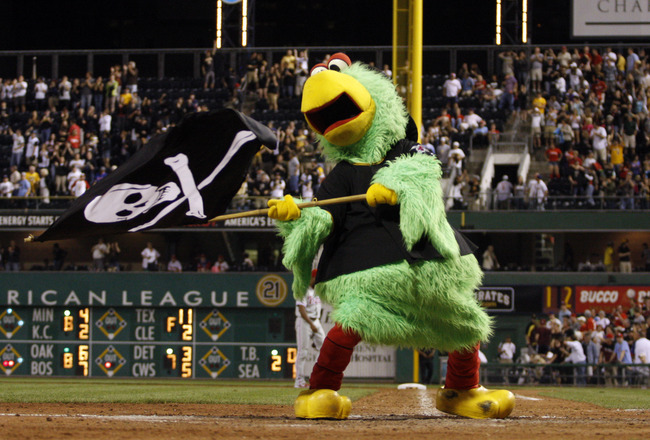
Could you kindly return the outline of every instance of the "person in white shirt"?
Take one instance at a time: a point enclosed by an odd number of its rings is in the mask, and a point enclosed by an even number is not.
[[[74,183],[71,187],[71,194],[75,197],[79,197],[85,193],[88,188],[88,183],[87,183],[85,174],[81,173],[78,179],[74,181]]]
[[[295,323],[297,349],[295,366],[296,368],[295,388],[308,388],[305,378],[309,376],[309,373],[313,364],[310,360],[315,361],[317,355],[325,339],[325,333],[320,322],[321,308],[321,301],[319,297],[314,294],[314,287],[316,270],[313,270],[310,285],[304,298],[296,301],[296,307],[295,314],[296,318]]]
[[[63,76],[61,81],[59,84],[59,101],[62,107],[70,108],[71,95],[71,91],[72,85],[67,76]]]
[[[499,362],[504,363],[513,363],[514,357],[516,350],[516,346],[512,341],[510,336],[507,336],[504,341],[499,344],[498,349],[499,358]]]
[[[44,111],[47,106],[46,94],[47,96],[48,87],[43,78],[39,78],[37,82],[34,86],[36,108],[40,111]]]
[[[579,340],[579,335],[573,331],[570,330],[566,332],[566,339],[564,342],[565,346],[570,349],[570,354],[565,359],[564,363],[569,363],[578,364],[578,366],[574,367],[574,379],[577,384],[582,386],[586,385],[586,356],[582,344]]]
[[[37,132],[32,131],[28,138],[25,149],[24,154],[25,152],[25,164],[30,165],[34,164],[38,161],[38,157],[40,142],[40,140],[36,133]]]
[[[650,328],[646,329],[645,336],[644,336],[640,327],[636,327],[632,332],[632,336],[635,340],[634,347],[634,364],[650,364]],[[646,366],[636,367],[635,366],[634,373],[636,384],[641,385],[648,385],[648,381],[650,377],[650,367]]]
[[[276,173],[274,179],[271,183],[271,192],[270,197],[276,199],[280,199],[284,196],[284,192],[286,185],[285,181],[284,181],[279,173]]]
[[[495,253],[493,245],[489,245],[486,250],[483,254],[482,259],[482,268],[487,271],[488,270],[494,270],[500,267],[497,257]]]
[[[0,197],[11,197],[12,193],[14,189],[14,185],[9,181],[9,177],[6,175],[4,175],[2,181],[0,184]]]
[[[75,166],[73,166],[71,171],[68,173],[67,178],[68,186],[68,190],[71,194],[73,192],[73,188],[76,183],[76,181],[80,179],[82,172]]]
[[[459,93],[462,89],[462,86],[460,82],[456,77],[456,73],[451,73],[450,78],[445,81],[442,86],[444,95],[447,99],[448,104],[452,105],[457,102]]]
[[[469,129],[476,129],[479,125],[480,122],[484,119],[479,115],[474,112],[474,109],[469,109],[468,113],[464,118],[464,123],[466,123]]]
[[[26,103],[27,83],[21,74],[15,83],[14,82],[13,93],[14,103],[16,112],[26,112]]]
[[[452,145],[453,148],[449,152],[449,158],[448,162],[449,166],[456,167],[459,175],[462,170],[463,166],[463,160],[466,156],[464,152],[460,147],[460,142],[454,141]]]
[[[182,266],[181,262],[177,259],[176,255],[172,255],[170,261],[168,262],[167,269],[170,272],[174,272],[178,273],[182,272]]]
[[[595,153],[597,158],[603,163],[607,163],[607,132],[603,123],[594,127],[591,134],[592,143],[593,149]]]
[[[93,261],[93,271],[105,271],[105,258],[109,251],[108,247],[101,237],[96,244],[91,249]]]
[[[20,129],[15,132],[11,132],[13,140],[12,151],[12,155],[10,161],[10,166],[20,167],[22,163],[25,147],[25,140]]]
[[[158,258],[160,257],[160,253],[154,248],[151,242],[147,242],[146,248],[141,252],[142,259],[142,266],[143,270],[152,271],[158,271]]]
[[[547,199],[548,193],[548,188],[545,183],[542,179],[540,174],[536,174],[535,179],[529,183],[529,193],[531,204],[534,209],[541,210],[545,210],[545,203]]]
[[[223,255],[218,255],[217,259],[211,269],[211,272],[216,273],[223,273],[228,271],[230,267],[229,266]]]
[[[99,119],[99,125],[100,133],[110,133],[111,129],[112,117],[108,110],[104,110],[102,113],[101,117]]]

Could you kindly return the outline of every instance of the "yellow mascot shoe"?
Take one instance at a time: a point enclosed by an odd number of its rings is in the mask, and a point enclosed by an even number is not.
[[[436,401],[436,408],[441,411],[447,413],[475,419],[494,418],[505,418],[511,413],[515,406],[515,397],[509,390],[489,390],[481,386],[477,388],[468,390],[458,390],[442,388],[438,390]]]
[[[301,392],[294,403],[295,414],[297,418],[312,419],[326,418],[331,419],[345,419],[349,416],[351,408],[351,402],[348,397],[339,395],[336,391],[325,389],[316,390],[310,389]]]

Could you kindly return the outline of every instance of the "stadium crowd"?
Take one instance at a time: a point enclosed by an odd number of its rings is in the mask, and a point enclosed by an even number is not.
[[[215,51],[207,51],[202,62],[202,79],[184,80],[140,78],[135,62],[111,67],[105,78],[88,73],[84,78],[72,78],[27,80],[23,77],[0,80],[0,208],[63,207],[70,203],[51,196],[78,197],[144,146],[151,137],[178,123],[186,113],[228,107],[242,110],[271,127],[279,135],[279,151],[263,150],[256,157],[232,207],[240,210],[265,206],[267,198],[289,194],[311,199],[330,168],[321,155],[314,134],[301,117],[299,107],[301,90],[313,60],[305,51],[288,50],[277,62],[267,62],[264,53],[252,52],[239,69],[228,67]],[[422,144],[435,151],[448,175],[455,176],[450,195],[454,208],[473,209],[480,198],[480,176],[470,174],[466,163],[473,146],[495,144],[510,116],[529,121],[534,149],[548,161],[548,175],[537,174],[530,182],[502,182],[497,187],[495,208],[545,208],[551,195],[565,195],[564,204],[597,207],[597,196],[602,196],[607,209],[648,209],[650,123],[647,106],[650,81],[650,68],[646,51],[629,49],[626,54],[586,48],[569,53],[565,47],[558,51],[534,49],[531,55],[506,51],[499,54],[500,72],[486,79],[477,64],[462,63],[460,70],[449,75],[424,75]],[[380,69],[387,77],[393,75],[388,65]]]
[[[556,207],[620,209],[648,209],[650,205],[650,119],[648,115],[648,97],[650,93],[650,67],[646,50],[632,48],[617,52],[607,47],[602,53],[595,48],[574,49],[571,53],[564,45],[559,51],[534,49],[532,53],[507,51],[500,53],[502,86],[497,99],[499,108],[516,111],[519,118],[526,120],[532,137],[533,153],[548,163],[548,172],[534,176],[527,184],[522,180],[513,183],[507,182],[495,189],[496,209],[543,209],[548,206]],[[464,183],[463,193],[468,200],[476,200],[476,195],[472,193],[472,177],[465,174],[459,177],[459,184]]]
[[[498,351],[500,363],[513,364],[504,370],[504,380],[521,384],[527,383],[623,386],[632,385],[650,385],[650,366],[637,364],[650,364],[650,296],[637,300],[629,297],[629,306],[618,305],[609,312],[601,309],[589,308],[578,314],[570,310],[564,303],[557,312],[538,317],[534,314],[526,329],[526,347],[521,348],[517,357],[515,346],[501,344]]]

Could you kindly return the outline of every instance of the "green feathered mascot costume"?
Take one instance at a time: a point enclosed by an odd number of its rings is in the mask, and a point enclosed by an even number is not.
[[[445,386],[437,394],[437,408],[448,413],[475,418],[504,418],[514,409],[514,396],[507,390],[488,390],[478,385],[478,344],[491,336],[491,320],[474,298],[474,291],[481,284],[482,272],[472,252],[474,247],[447,223],[440,181],[441,165],[433,153],[417,143],[417,133],[406,136],[410,118],[392,82],[381,73],[361,63],[352,64],[346,54],[334,54],[327,63],[315,66],[304,86],[301,110],[311,128],[318,134],[326,156],[336,164],[316,193],[317,200],[360,194],[366,194],[366,201],[300,209],[291,197],[269,201],[269,216],[277,220],[280,233],[284,238],[284,264],[294,272],[293,292],[296,298],[303,298],[309,285],[313,260],[322,244],[323,250],[319,263],[315,288],[318,295],[333,306],[335,326],[328,334],[310,378],[310,388],[299,395],[294,405],[296,417],[347,419],[351,408],[350,399],[337,393],[354,348],[361,340],[371,343],[416,348],[433,347],[450,352]]]

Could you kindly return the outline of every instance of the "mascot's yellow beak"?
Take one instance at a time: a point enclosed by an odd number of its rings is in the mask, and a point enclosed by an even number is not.
[[[363,137],[372,124],[376,109],[375,103],[367,89],[356,79],[346,74],[331,70],[327,70],[315,74],[308,79],[304,85],[301,109],[309,125],[313,130],[322,135],[331,143],[338,146],[347,146],[355,143]]]

